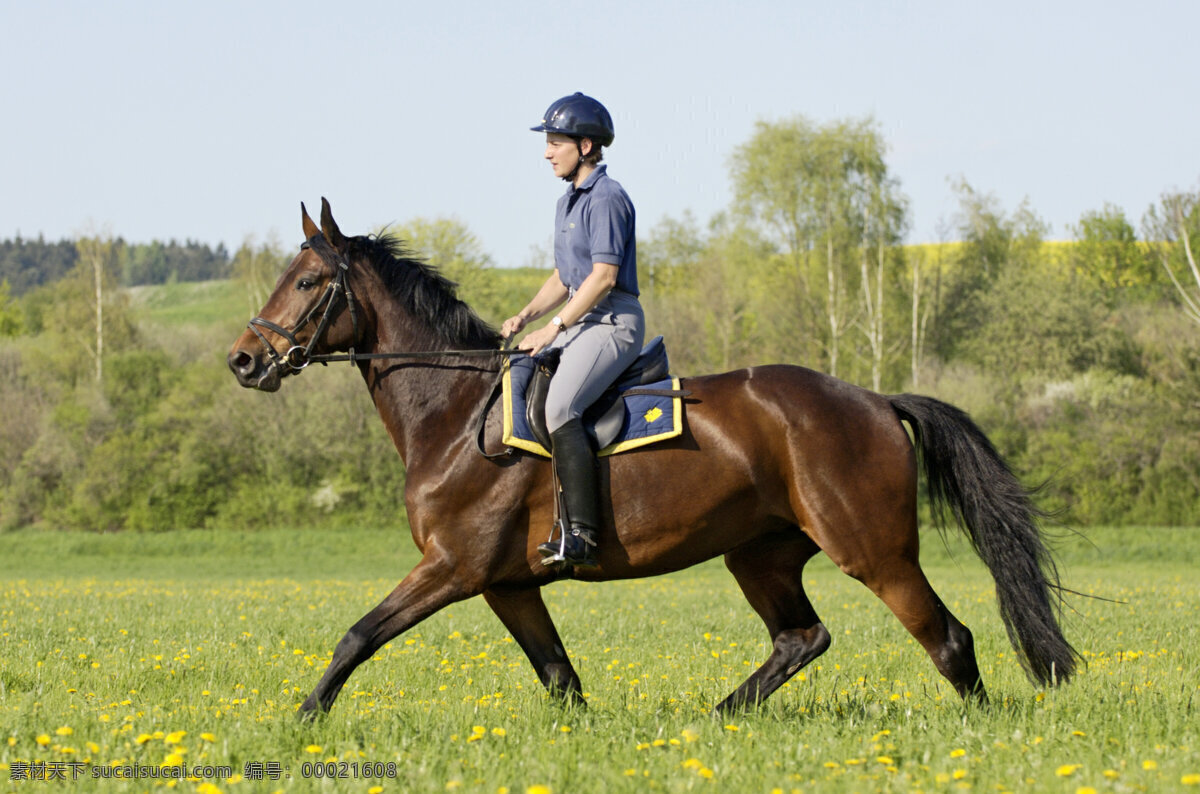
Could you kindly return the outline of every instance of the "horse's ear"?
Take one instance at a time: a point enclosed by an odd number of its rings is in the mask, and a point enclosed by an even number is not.
[[[320,233],[320,230],[308,214],[305,205],[301,201],[302,219],[302,224],[304,239],[307,240]]]
[[[337,249],[341,248],[346,240],[333,218],[330,205],[327,199],[322,196],[321,226],[326,240]]]

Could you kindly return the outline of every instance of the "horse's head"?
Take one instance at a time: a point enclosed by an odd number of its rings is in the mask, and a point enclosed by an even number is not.
[[[234,344],[228,356],[228,364],[242,386],[267,391],[277,391],[283,377],[299,372],[307,366],[313,353],[350,349],[358,334],[357,308],[347,282],[350,264],[345,257],[348,241],[334,221],[328,201],[322,198],[321,228],[315,224],[302,204],[302,224],[306,241],[280,278],[266,304]]]

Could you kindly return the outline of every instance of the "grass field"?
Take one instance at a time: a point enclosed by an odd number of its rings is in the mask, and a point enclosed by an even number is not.
[[[523,654],[479,599],[452,606],[394,641],[354,674],[331,714],[313,725],[297,722],[294,709],[315,684],[344,630],[389,591],[417,557],[400,531],[192,532],[109,535],[18,532],[0,538],[0,771],[15,791],[43,790],[45,783],[16,781],[37,768],[80,778],[54,789],[94,790],[93,776],[127,766],[207,769],[204,777],[107,781],[104,791],[422,791],[537,792],[694,791],[769,792],[971,791],[1122,792],[1200,791],[1200,581],[1200,530],[1096,529],[1061,545],[1065,585],[1107,601],[1074,596],[1066,630],[1088,665],[1069,686],[1043,692],[1028,684],[1002,632],[988,576],[962,544],[926,537],[924,560],[936,590],[973,632],[992,705],[964,708],[929,660],[875,598],[820,557],[806,571],[811,598],[834,637],[832,649],[758,710],[716,719],[708,711],[768,655],[767,635],[719,561],[658,579],[593,585],[565,582],[546,588],[546,598],[586,688],[588,709],[563,709],[546,698]]]

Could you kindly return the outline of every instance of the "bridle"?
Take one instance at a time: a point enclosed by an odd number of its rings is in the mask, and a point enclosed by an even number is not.
[[[348,264],[326,240],[322,235],[315,235],[300,246],[302,250],[313,250],[334,272],[334,277],[311,308],[290,330],[260,316],[251,319],[248,326],[264,346],[272,362],[279,367],[287,366],[285,373],[302,371],[314,360],[312,351],[322,338],[335,317],[335,311],[343,301],[349,309],[354,329],[353,338],[357,340],[359,331],[356,304],[348,285],[347,275],[349,270]],[[289,349],[281,355],[259,328],[264,328],[286,339],[290,344]],[[316,329],[306,344],[299,344],[295,334],[314,321],[319,312],[320,316]]]
[[[334,277],[314,304],[290,330],[260,316],[250,319],[248,326],[264,346],[270,359],[281,371],[281,375],[299,373],[314,362],[324,364],[332,362],[348,361],[352,364],[363,360],[401,358],[438,358],[450,356],[484,357],[519,355],[521,351],[505,347],[501,349],[381,352],[373,353],[357,353],[352,346],[347,353],[321,354],[312,353],[337,315],[343,301],[350,313],[353,329],[352,339],[357,341],[359,337],[359,325],[356,301],[348,283],[349,264],[322,234],[318,233],[303,243],[300,250],[312,250],[334,273]],[[291,345],[282,355],[259,328],[264,328],[286,339]],[[306,344],[300,344],[295,335],[315,320],[316,329]]]

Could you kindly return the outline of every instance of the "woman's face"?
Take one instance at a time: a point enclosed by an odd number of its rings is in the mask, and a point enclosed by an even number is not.
[[[569,136],[557,133],[547,133],[547,143],[544,156],[551,164],[556,177],[565,178],[574,171],[580,159],[580,151],[574,139]],[[588,142],[580,142],[586,146]]]

